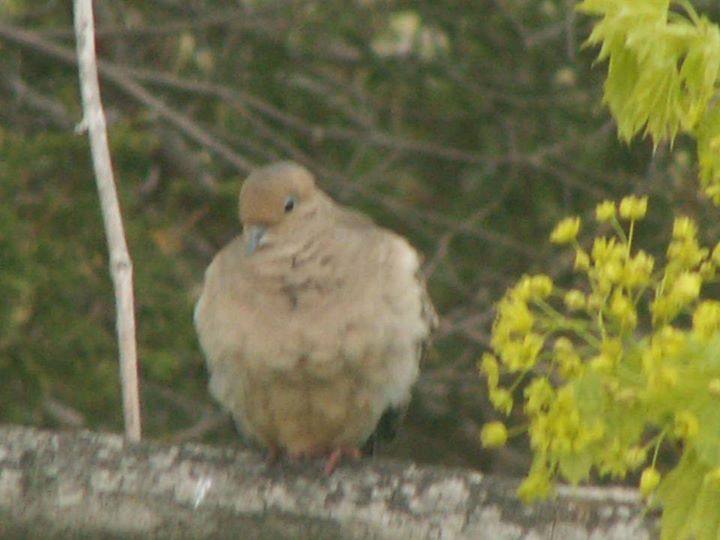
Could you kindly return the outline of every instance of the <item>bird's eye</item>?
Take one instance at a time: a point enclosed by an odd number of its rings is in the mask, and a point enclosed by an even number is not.
[[[295,207],[296,202],[294,197],[293,196],[289,196],[286,200],[284,208],[284,212],[287,213],[291,212]]]

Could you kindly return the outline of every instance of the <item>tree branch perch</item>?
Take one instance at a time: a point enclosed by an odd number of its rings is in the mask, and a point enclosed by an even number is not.
[[[467,470],[422,466],[380,459],[344,464],[330,479],[323,475],[322,464],[310,462],[293,466],[283,462],[271,465],[257,452],[236,448],[186,444],[128,443],[115,435],[84,432],[58,433],[0,425],[0,537],[48,539],[53,538],[294,539],[483,540],[487,539],[610,540],[649,540],[658,536],[655,516],[646,512],[637,491],[621,488],[561,488],[553,501],[526,507],[515,497],[516,482]]]

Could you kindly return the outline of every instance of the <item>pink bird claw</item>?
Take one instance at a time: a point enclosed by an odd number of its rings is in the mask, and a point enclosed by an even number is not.
[[[362,456],[362,452],[357,448],[337,448],[330,453],[324,468],[326,476],[330,477],[345,456],[353,460],[359,460]]]

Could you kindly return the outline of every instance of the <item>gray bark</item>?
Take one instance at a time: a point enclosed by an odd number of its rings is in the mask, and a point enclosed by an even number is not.
[[[646,515],[636,491],[618,488],[561,488],[552,502],[526,507],[514,497],[517,482],[483,475],[473,471],[421,466],[381,459],[342,464],[331,478],[324,477],[321,463],[268,464],[260,454],[247,449],[213,447],[196,444],[170,445],[128,442],[118,435],[83,432],[52,432],[9,426],[0,428],[0,538],[122,538],[365,539],[370,538],[387,539],[647,539],[656,537],[656,519]]]

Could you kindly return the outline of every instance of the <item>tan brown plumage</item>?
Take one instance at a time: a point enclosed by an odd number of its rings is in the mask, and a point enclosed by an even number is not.
[[[195,309],[195,324],[209,369],[211,394],[231,411],[241,431],[272,450],[285,450],[292,456],[334,455],[328,465],[331,472],[338,455],[367,443],[385,411],[405,409],[418,374],[421,350],[437,320],[419,273],[419,255],[403,238],[374,224],[368,217],[337,205],[317,187],[309,171],[292,162],[282,162],[255,170],[244,183],[240,196],[240,214],[244,233],[222,248],[207,270],[203,291]]]

